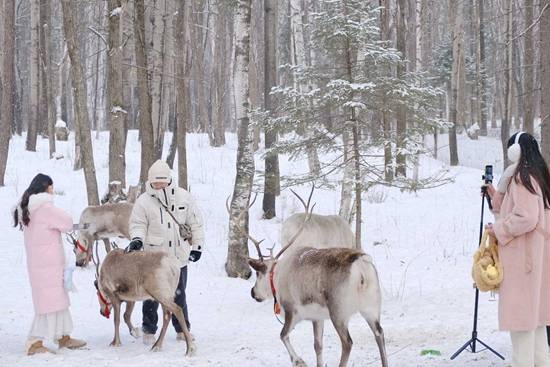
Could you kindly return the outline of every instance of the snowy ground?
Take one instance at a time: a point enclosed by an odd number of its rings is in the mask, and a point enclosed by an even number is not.
[[[227,279],[223,269],[226,252],[227,220],[224,201],[232,191],[236,142],[234,136],[228,134],[228,146],[211,149],[206,136],[192,135],[187,140],[191,190],[198,199],[206,219],[207,247],[200,261],[190,266],[188,293],[192,330],[197,339],[198,354],[191,358],[184,357],[184,344],[176,342],[174,329],[169,328],[162,353],[153,353],[121,327],[123,347],[113,348],[108,346],[113,334],[112,321],[100,316],[94,287],[92,268],[75,271],[75,282],[79,292],[71,294],[71,310],[75,324],[74,336],[87,340],[89,349],[78,351],[61,350],[57,355],[24,356],[25,341],[33,316],[33,310],[21,232],[11,227],[10,210],[35,174],[41,172],[52,175],[57,194],[56,203],[72,213],[75,223],[86,202],[83,173],[72,171],[73,144],[58,143],[58,149],[66,158],[59,160],[47,160],[47,140],[39,140],[37,153],[24,152],[24,138],[12,139],[5,187],[0,189],[0,229],[4,235],[0,237],[0,311],[0,366],[164,366],[290,366],[289,358],[278,336],[281,327],[273,316],[271,302],[257,303],[249,296],[254,280]],[[373,201],[374,194],[365,195],[363,248],[374,257],[380,276],[384,299],[382,319],[391,366],[508,366],[489,352],[474,354],[464,352],[454,362],[448,359],[471,335],[474,293],[470,276],[471,257],[477,245],[480,206],[479,185],[484,164],[495,164],[495,173],[500,171],[500,142],[495,138],[482,138],[476,143],[459,136],[461,166],[449,170],[456,182],[446,186],[417,193],[403,193],[398,190],[375,189],[386,198],[380,204]],[[487,294],[481,294],[479,313],[479,337],[509,358],[511,350],[508,335],[497,330],[497,302]],[[261,204],[252,208],[252,233],[268,242],[277,242],[281,221],[302,207],[290,194],[284,191],[277,203],[278,218],[270,221],[260,220]],[[355,316],[349,326],[354,343],[349,366],[379,365],[377,348],[366,322]],[[309,365],[315,365],[311,325],[304,322],[290,335],[294,347]],[[95,161],[100,191],[107,186],[108,164],[108,136],[104,134],[94,141]],[[128,137],[127,160],[128,183],[136,183],[139,173],[139,145],[134,131]],[[341,344],[332,326],[326,323],[324,355],[327,366],[337,366]],[[339,192],[319,191],[315,194],[316,212],[328,214],[337,211]],[[285,175],[304,167],[304,162],[293,163],[282,160],[281,168]],[[425,157],[422,161],[422,170],[433,170],[446,164]],[[440,138],[440,159],[447,160],[446,136]],[[439,350],[442,356],[420,356],[425,349]],[[132,320],[140,325],[141,310],[137,306]],[[301,193],[308,192],[308,187],[301,187]]]

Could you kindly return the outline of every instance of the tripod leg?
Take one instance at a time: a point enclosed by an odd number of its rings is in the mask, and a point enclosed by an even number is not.
[[[485,343],[479,339],[476,338],[478,342],[484,346],[484,347],[492,352],[503,360],[505,360],[505,358],[500,354],[490,347]]]
[[[455,359],[458,355],[472,344],[473,341],[474,340],[470,339],[458,350],[450,357],[451,360]]]

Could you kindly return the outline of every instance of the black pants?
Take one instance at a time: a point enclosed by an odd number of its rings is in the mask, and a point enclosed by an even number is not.
[[[550,326],[547,326],[547,334],[548,344],[550,347]]]
[[[142,309],[143,321],[142,326],[144,334],[155,334],[158,328],[158,311],[159,303],[152,300],[147,300],[143,302]],[[179,281],[174,300],[183,310],[184,316],[188,329],[190,329],[190,326],[186,301],[186,292],[185,294],[187,279],[187,265],[186,267],[181,268]],[[182,329],[176,317],[172,314],[172,323],[177,333],[182,332]]]

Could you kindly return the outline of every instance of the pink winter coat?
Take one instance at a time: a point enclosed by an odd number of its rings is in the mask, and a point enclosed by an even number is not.
[[[502,201],[499,217],[493,227],[499,244],[499,253],[503,268],[503,280],[500,287],[499,300],[499,329],[509,331],[529,331],[541,326],[550,324],[550,240],[548,233],[550,229],[550,211],[545,209],[541,190],[535,179],[531,177],[531,181],[537,194],[530,193],[526,187],[512,179]]]
[[[72,229],[72,220],[69,214],[53,205],[53,195],[46,193],[30,195],[29,204],[30,221],[28,226],[24,226],[24,239],[27,256],[27,264],[32,293],[35,314],[44,314],[63,310],[69,308],[69,299],[63,283],[63,274],[65,262],[64,251],[62,245],[61,233]]]

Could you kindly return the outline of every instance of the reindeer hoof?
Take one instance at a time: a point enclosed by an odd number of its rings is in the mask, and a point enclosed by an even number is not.
[[[162,346],[158,346],[156,345],[152,347],[151,350],[153,352],[160,352],[162,348],[160,347]]]
[[[138,338],[142,336],[142,333],[141,328],[135,327],[130,330],[131,337],[132,335],[134,338]]]
[[[293,361],[293,367],[307,367],[307,365],[302,359],[298,359]]]
[[[197,349],[196,345],[192,344],[187,348],[186,357],[193,357],[196,353]]]
[[[120,347],[121,345],[121,343],[120,342],[112,341],[110,344],[111,347]]]

